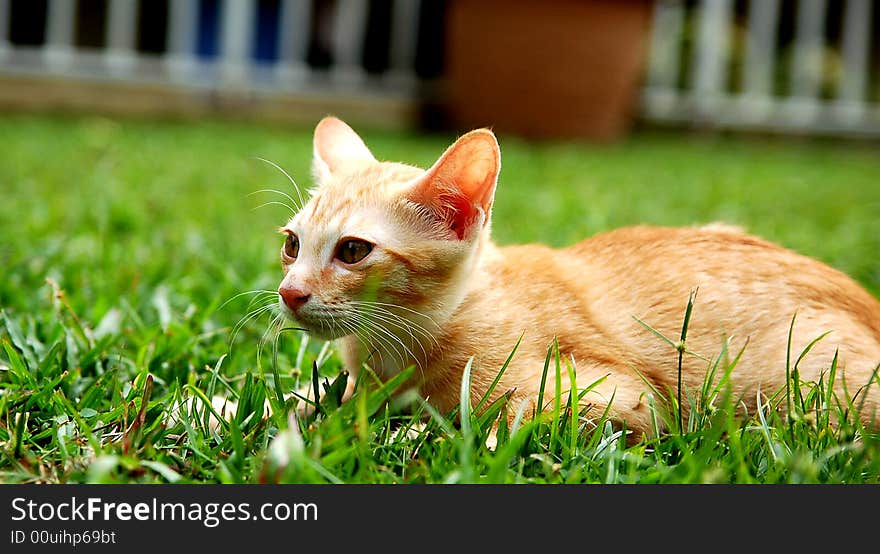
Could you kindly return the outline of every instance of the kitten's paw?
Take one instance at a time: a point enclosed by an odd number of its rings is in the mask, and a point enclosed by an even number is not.
[[[183,421],[183,418],[190,418],[196,413],[200,414],[204,413],[205,403],[201,397],[191,396],[182,402],[171,407],[165,417],[165,423],[168,425],[174,425]],[[237,403],[233,400],[219,396],[213,396],[211,400],[213,411],[209,410],[208,423],[208,428],[212,431],[218,431],[220,427],[220,421],[215,414],[219,414],[222,419],[228,422],[236,415]]]

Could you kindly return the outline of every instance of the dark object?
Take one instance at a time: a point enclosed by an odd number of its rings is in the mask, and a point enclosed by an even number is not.
[[[462,128],[489,126],[498,131],[515,133],[538,138],[582,138],[607,141],[621,137],[629,127],[641,78],[650,32],[651,0],[552,0],[537,2],[522,0],[450,0],[447,33],[447,72],[450,89],[450,113],[455,123]]]

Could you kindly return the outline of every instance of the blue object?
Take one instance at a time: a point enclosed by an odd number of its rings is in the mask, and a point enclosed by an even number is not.
[[[272,63],[279,59],[278,45],[279,39],[280,1],[257,1],[257,8],[252,56],[257,62]]]
[[[218,57],[219,53],[219,38],[220,4],[220,0],[200,0],[199,4],[197,37],[196,48],[196,53],[199,58],[210,59]]]

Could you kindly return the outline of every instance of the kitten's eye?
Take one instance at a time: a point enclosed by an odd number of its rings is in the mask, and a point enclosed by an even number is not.
[[[298,256],[299,248],[299,243],[298,239],[296,235],[291,234],[287,236],[284,245],[284,255],[295,260]]]
[[[336,254],[336,258],[347,264],[354,264],[365,258],[373,250],[373,245],[367,241],[356,239],[350,239],[341,242],[337,248]]]

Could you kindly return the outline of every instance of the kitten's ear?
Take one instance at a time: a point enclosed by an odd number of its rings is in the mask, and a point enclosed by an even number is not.
[[[353,164],[367,162],[375,162],[376,160],[358,134],[349,126],[338,118],[329,116],[322,119],[315,128],[313,142],[313,155],[312,171],[317,183],[325,182],[342,168]]]
[[[500,149],[494,133],[487,129],[478,129],[463,135],[451,146],[413,187],[408,194],[409,199],[426,207],[442,221],[460,240],[468,236],[474,225],[488,222],[500,169]]]

